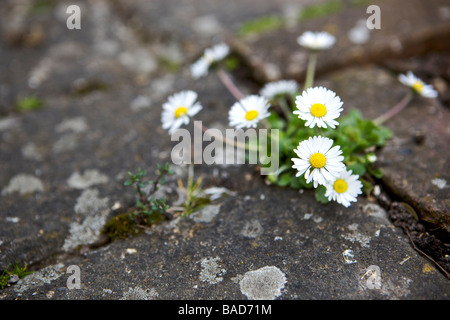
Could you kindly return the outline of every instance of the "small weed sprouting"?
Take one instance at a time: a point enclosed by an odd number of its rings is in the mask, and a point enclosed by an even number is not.
[[[164,197],[157,196],[157,192],[162,185],[166,183],[166,177],[175,173],[170,167],[169,162],[163,165],[157,165],[156,178],[152,180],[145,180],[147,174],[146,170],[138,169],[137,173],[128,172],[129,179],[124,182],[124,186],[129,187],[133,187],[136,198],[134,206],[129,210],[114,216],[104,226],[102,233],[108,236],[111,240],[122,239],[136,235],[155,224],[172,219],[176,216],[187,217],[193,212],[210,203],[210,197],[203,192],[201,187],[202,179],[194,180],[193,173],[193,167],[189,165],[189,172],[186,187],[180,179],[178,181],[178,187],[183,198],[183,203],[179,206],[173,206],[169,205]]]
[[[4,289],[9,286],[11,281],[11,277],[15,275],[16,276],[20,279],[32,273],[32,271],[29,271],[26,263],[23,267],[21,267],[17,264],[15,264],[11,267],[6,268],[8,269],[2,270],[0,272],[0,289]]]
[[[154,198],[154,195],[165,182],[165,176],[175,173],[170,168],[169,162],[164,165],[165,166],[157,165],[157,176],[155,180],[149,180],[145,182],[143,180],[148,173],[140,168],[136,174],[128,172],[129,178],[130,179],[124,182],[124,186],[132,186],[135,188],[136,198],[136,209],[130,214],[132,219],[139,225],[143,225],[143,226],[151,224],[164,220],[166,215],[167,210],[169,207],[166,202],[165,198]]]

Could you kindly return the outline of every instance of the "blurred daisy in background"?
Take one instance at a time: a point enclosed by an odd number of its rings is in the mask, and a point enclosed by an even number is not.
[[[357,202],[357,196],[362,193],[362,185],[358,175],[353,175],[351,170],[348,171],[342,171],[340,175],[333,180],[326,184],[326,190],[325,197],[327,197],[329,201],[336,201],[346,207],[350,206],[352,202]]]
[[[426,84],[420,79],[414,75],[411,71],[408,71],[406,75],[402,74],[400,74],[398,78],[401,83],[407,86],[413,88],[414,92],[424,97],[431,98],[435,98],[439,95],[438,94],[436,90],[435,91],[432,85]]]
[[[323,87],[314,87],[306,90],[300,95],[296,97],[296,106],[298,110],[292,112],[295,114],[301,119],[306,120],[305,126],[312,128],[316,125],[320,128],[327,128],[327,126],[334,128],[339,124],[336,120],[340,115],[340,113],[343,109],[342,107],[343,103],[336,93]]]
[[[298,90],[298,85],[296,81],[292,80],[280,80],[278,81],[270,82],[264,85],[264,87],[260,90],[260,94],[268,99],[272,99],[280,96],[287,95],[291,95],[295,94]]]
[[[333,146],[334,141],[326,137],[314,136],[299,143],[298,147],[294,151],[298,156],[300,158],[292,158],[294,165],[291,167],[298,170],[296,176],[298,177],[305,173],[306,183],[310,183],[313,179],[315,189],[319,184],[324,186],[327,182],[332,181],[346,168],[343,162],[344,158],[341,154],[340,146]]]
[[[207,48],[199,59],[190,66],[191,74],[193,78],[197,79],[207,75],[209,69],[212,64],[221,60],[225,58],[229,54],[230,50],[229,46],[225,43],[219,43],[211,48]]]
[[[322,50],[329,49],[336,43],[336,38],[332,35],[324,31],[318,32],[307,31],[297,38],[298,44],[308,49],[313,50]]]
[[[162,129],[169,130],[169,134],[171,134],[182,125],[185,125],[189,123],[191,117],[198,113],[202,108],[199,102],[196,102],[198,96],[196,92],[188,90],[176,93],[168,98],[168,101],[162,105],[163,110],[161,115]]]
[[[270,114],[268,110],[270,106],[268,100],[264,97],[257,95],[251,95],[244,98],[233,104],[229,112],[229,120],[230,126],[233,126],[239,129],[242,128],[256,128],[258,123],[263,119],[267,118]]]

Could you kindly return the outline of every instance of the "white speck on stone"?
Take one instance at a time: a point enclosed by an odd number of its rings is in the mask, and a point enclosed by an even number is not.
[[[311,213],[305,213],[303,218],[304,220],[308,220],[314,215]]]
[[[389,217],[388,219],[387,213],[382,207],[377,204],[373,203],[368,203],[370,204],[367,204],[362,207],[362,211],[369,216],[375,218],[381,222],[385,224],[390,224]]]
[[[239,283],[241,292],[250,300],[273,300],[281,295],[281,291],[284,287],[286,283],[286,279],[285,275],[281,270],[274,266],[267,266],[257,270],[246,272]]]
[[[21,220],[17,217],[7,217],[6,216],[5,221],[13,223],[17,223]]]
[[[237,194],[236,193],[229,190],[229,189],[222,187],[211,187],[204,190],[204,193],[208,195],[212,201],[219,199],[224,195],[229,195],[233,196]]]
[[[354,255],[352,250],[350,249],[348,249],[343,252],[343,255],[345,263],[350,264],[358,262],[354,259]]]
[[[18,122],[17,118],[9,117],[5,117],[7,118],[0,119],[0,132],[8,130],[17,126]]]
[[[367,27],[366,24],[366,20],[362,19],[360,19],[356,24],[348,33],[348,37],[351,42],[355,44],[362,44],[367,43],[370,37],[370,31]]]
[[[69,133],[62,135],[53,145],[52,151],[55,153],[60,153],[72,150],[77,147],[77,138],[76,134],[72,133]]]
[[[83,117],[76,117],[68,119],[67,119],[62,122],[56,126],[55,130],[60,133],[62,132],[71,131],[77,133],[83,132],[87,130],[88,127],[86,121]]]
[[[447,181],[443,179],[437,178],[436,178],[431,181],[433,185],[434,185],[440,189],[444,189],[447,185]]]
[[[274,241],[279,241],[283,240],[283,238],[279,236],[275,236],[274,239]]]
[[[321,217],[314,217],[313,220],[315,223],[319,223],[323,221],[323,218]]]
[[[135,112],[142,110],[147,109],[151,106],[151,101],[148,96],[140,95],[135,98],[132,101],[130,105],[131,110]]]
[[[219,214],[220,210],[220,205],[207,205],[201,209],[191,214],[190,216],[195,222],[199,222],[208,223],[212,221],[217,214]]]
[[[260,200],[265,200],[265,195],[263,194],[260,195]]]
[[[157,292],[154,288],[148,289],[144,289],[138,286],[134,288],[129,287],[128,291],[123,293],[122,299],[121,297],[120,300],[153,300],[159,296]]]
[[[39,152],[34,143],[30,142],[26,144],[21,148],[22,155],[27,159],[39,161],[41,161],[43,158],[42,154]]]
[[[109,180],[107,176],[94,169],[86,170],[82,175],[78,172],[74,172],[67,181],[70,187],[78,189],[85,189],[97,184],[107,183]]]
[[[202,269],[200,273],[200,280],[204,282],[207,282],[211,284],[215,284],[219,283],[223,281],[223,276],[226,272],[226,270],[220,266],[220,258],[218,257],[213,258],[209,257],[210,258],[205,258],[200,261]]]
[[[222,30],[222,26],[221,25],[217,19],[216,16],[211,14],[212,15],[208,15],[202,16],[197,18],[193,21],[192,26],[195,32],[202,34],[200,35],[208,36],[212,36],[217,34]]]
[[[99,195],[99,191],[95,189],[85,189],[82,193],[76,200],[76,204],[74,208],[74,211],[79,214],[86,215],[84,216],[97,214],[98,212],[107,208],[109,199],[107,198],[101,198],[97,195]]]
[[[122,52],[119,56],[119,60],[121,64],[129,70],[133,72],[146,74],[151,72],[155,70],[157,66],[156,60],[152,54],[147,50],[143,48],[139,48]]]
[[[362,247],[369,247],[369,244],[371,240],[371,237],[360,233],[357,230],[358,226],[359,225],[355,223],[348,226],[346,227],[352,232],[341,236],[345,239],[352,242],[352,243],[356,243],[356,242],[360,243]]]
[[[133,254],[137,253],[137,250],[133,248],[127,248],[126,251],[127,254]]]
[[[22,195],[36,192],[40,192],[44,191],[44,186],[40,179],[28,174],[18,174],[11,179],[7,187],[3,189],[2,194],[5,195],[17,192]]]
[[[263,233],[263,228],[259,221],[257,220],[252,220],[246,222],[241,232],[241,233],[244,237],[251,238],[255,238],[259,236]]]

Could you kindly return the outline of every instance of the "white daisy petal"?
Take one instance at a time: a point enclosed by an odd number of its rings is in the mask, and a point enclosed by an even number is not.
[[[319,185],[324,185],[345,170],[345,166],[343,162],[344,157],[339,155],[342,153],[339,146],[332,147],[334,141],[326,137],[315,136],[301,142],[294,151],[300,158],[292,158],[294,165],[291,167],[298,170],[297,177],[303,174],[308,184],[313,179],[315,188]]]
[[[357,196],[362,193],[362,185],[358,175],[352,175],[352,170],[344,170],[333,180],[329,181],[326,185],[326,191],[325,196],[330,200],[336,201],[346,207],[350,206],[352,201],[353,202],[357,201]]]
[[[162,108],[163,110],[161,116],[162,128],[166,130],[169,129],[169,134],[171,134],[177,129],[181,126],[189,123],[190,117],[192,117],[199,112],[202,108],[200,103],[196,102],[197,96],[198,96],[196,92],[190,90],[186,90],[173,94],[172,96],[168,97],[168,101],[163,104]]]
[[[411,87],[414,91],[416,93],[424,97],[431,98],[436,98],[438,95],[437,91],[434,89],[432,85],[424,83],[421,79],[417,77],[410,71],[408,71],[406,75],[402,74],[399,75],[398,78],[399,81],[406,86]]]
[[[196,61],[192,64],[190,68],[191,74],[194,79],[198,79],[207,75],[209,68],[212,64],[225,58],[229,54],[230,50],[229,46],[225,43],[220,43],[210,48],[206,48],[202,56]]]
[[[317,32],[307,31],[297,38],[297,42],[302,46],[311,50],[323,50],[331,48],[336,42],[336,38],[332,35],[326,32],[322,31],[323,32]]]
[[[268,110],[270,106],[268,100],[264,97],[256,95],[250,95],[233,104],[229,112],[229,125],[238,128],[256,128],[257,124],[263,119],[268,117],[270,114]]]
[[[260,91],[260,94],[268,99],[272,99],[278,96],[283,95],[291,95],[297,92],[298,90],[298,85],[296,81],[292,80],[280,80],[278,81],[270,82],[265,85]]]
[[[342,107],[343,103],[339,97],[334,92],[323,87],[315,87],[313,88],[309,88],[300,95],[296,97],[296,106],[298,110],[292,112],[295,114],[301,119],[306,121],[305,125],[311,128],[317,125],[319,127],[327,128],[327,125],[334,129],[339,123],[335,120],[340,116],[340,112],[344,109]]]

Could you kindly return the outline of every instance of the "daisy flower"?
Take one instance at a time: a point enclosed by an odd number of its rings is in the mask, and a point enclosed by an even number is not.
[[[335,44],[336,40],[334,36],[324,31],[318,32],[307,31],[297,38],[297,42],[302,46],[311,50],[323,50],[331,48]]]
[[[228,55],[230,50],[228,45],[224,43],[220,43],[210,48],[205,49],[203,55],[195,62],[191,66],[191,73],[193,78],[197,79],[204,76],[208,74],[209,67],[214,63],[223,59]]]
[[[229,118],[230,126],[234,126],[239,129],[242,128],[256,128],[259,121],[269,116],[270,114],[268,110],[270,106],[268,100],[264,97],[256,95],[250,95],[233,104],[229,112]]]
[[[332,147],[334,141],[326,137],[314,136],[299,143],[298,147],[294,151],[300,158],[291,158],[294,163],[293,168],[298,170],[296,177],[305,174],[305,178],[307,183],[314,181],[314,186],[316,189],[318,185],[324,185],[329,181],[334,180],[346,168],[343,162],[344,158],[341,154],[340,146],[336,146]]]
[[[313,88],[309,88],[300,95],[296,97],[296,106],[298,110],[292,112],[295,114],[301,119],[306,120],[305,125],[312,128],[316,125],[320,128],[326,128],[327,126],[334,128],[339,124],[335,119],[339,117],[340,113],[343,109],[342,107],[343,103],[339,97],[334,92],[323,87],[315,87]]]
[[[335,179],[326,184],[326,190],[325,197],[328,197],[328,200],[336,201],[346,207],[350,206],[351,202],[357,202],[357,196],[362,193],[362,185],[358,175],[353,175],[351,170],[347,171],[344,171]]]
[[[276,97],[280,95],[291,95],[297,92],[298,90],[298,85],[296,81],[292,80],[278,80],[280,81],[276,81],[268,83],[260,90],[260,94],[268,99],[271,99]]]
[[[168,129],[170,134],[171,134],[182,125],[185,125],[189,123],[189,119],[200,111],[202,107],[199,102],[196,102],[197,97],[197,93],[191,90],[187,90],[176,93],[168,98],[168,101],[162,105],[163,110],[161,118],[162,126],[163,129]]]
[[[403,84],[407,86],[412,88],[415,92],[424,97],[431,98],[436,98],[438,94],[436,90],[434,90],[433,86],[428,84],[425,84],[422,80],[418,78],[410,71],[406,74],[407,75],[402,74],[398,76],[399,81]]]

